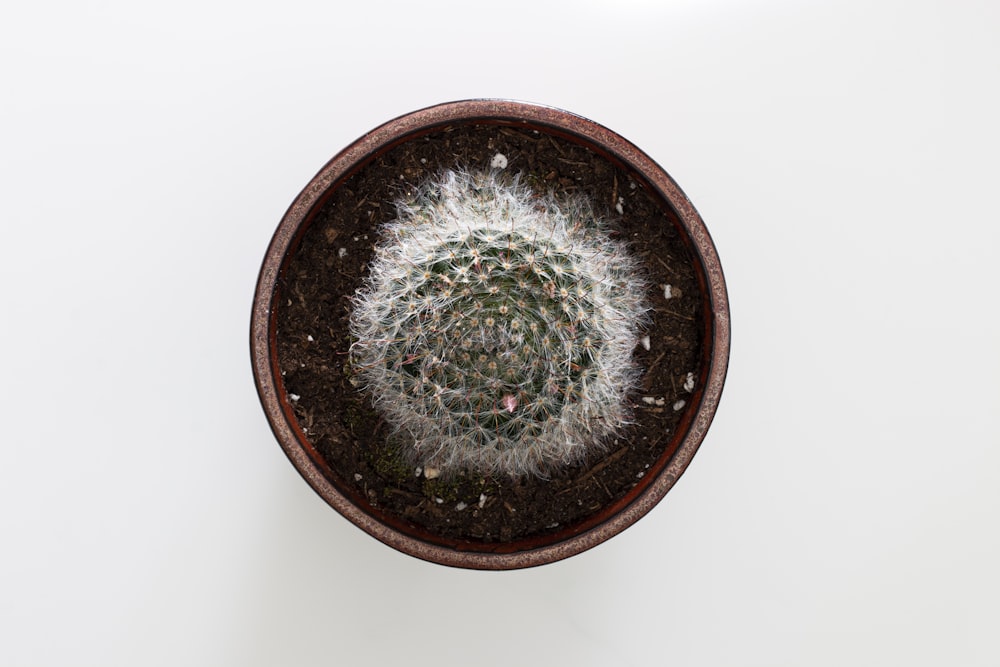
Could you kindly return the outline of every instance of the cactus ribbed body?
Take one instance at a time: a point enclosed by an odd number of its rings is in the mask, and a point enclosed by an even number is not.
[[[369,279],[356,296],[351,316],[352,365],[386,419],[411,440],[413,461],[445,470],[470,469],[489,474],[545,474],[555,466],[571,463],[604,446],[606,438],[628,418],[624,397],[638,377],[632,354],[646,312],[635,264],[620,243],[611,239],[585,199],[540,195],[513,179],[502,181],[493,174],[448,173],[423,185],[413,199],[398,204],[398,219],[387,226],[370,267]]]

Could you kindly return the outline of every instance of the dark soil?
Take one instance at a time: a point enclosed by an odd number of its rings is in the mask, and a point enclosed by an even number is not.
[[[700,382],[703,306],[691,255],[675,223],[674,214],[650,195],[639,178],[569,139],[512,126],[462,124],[414,138],[374,158],[348,178],[319,211],[285,269],[279,288],[277,344],[282,376],[299,422],[328,467],[336,485],[381,513],[444,538],[483,543],[507,542],[568,528],[624,496],[676,442],[673,436],[692,401],[684,386],[690,372]],[[390,430],[371,406],[371,400],[353,387],[347,362],[350,298],[361,285],[382,224],[395,218],[394,202],[425,179],[447,168],[487,169],[496,152],[508,158],[507,172],[519,172],[535,186],[588,194],[644,265],[652,310],[648,351],[638,344],[635,355],[645,372],[640,390],[633,396],[634,423],[621,431],[604,456],[555,473],[547,479],[486,478],[470,473],[448,479],[419,477],[399,452],[407,443],[387,438]],[[671,285],[671,298],[666,300],[663,285]]]

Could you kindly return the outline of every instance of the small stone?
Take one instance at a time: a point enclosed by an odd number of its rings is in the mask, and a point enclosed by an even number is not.
[[[624,199],[621,197],[619,197],[617,202],[615,206],[616,211],[620,214],[624,214],[623,204],[624,206]]]
[[[288,396],[291,401],[296,402],[301,398],[300,395],[295,394],[293,393],[289,393]]]
[[[312,335],[307,335],[307,341],[312,342],[315,340]]]
[[[478,505],[479,508],[482,509],[486,503],[487,497],[485,494],[480,494]]]
[[[693,373],[689,372],[687,374],[685,382],[683,386],[684,390],[688,392],[692,392],[695,386],[695,381]]]
[[[354,476],[354,480],[357,482],[361,481],[363,478],[363,476],[359,473],[355,473]]]
[[[456,504],[455,509],[457,511],[461,511],[467,508],[469,506],[464,502],[460,502]]]
[[[345,247],[342,247],[338,249],[338,258],[343,258],[347,255],[348,251]]]
[[[416,467],[415,469],[414,476],[418,478],[420,477],[423,471],[424,470],[420,467]]]
[[[685,400],[682,399],[677,401],[672,406],[674,411],[678,411],[682,409],[686,404]]]
[[[651,343],[650,338],[647,334],[640,339],[640,343],[643,348],[648,351],[651,349]]]
[[[636,478],[639,479],[641,479],[645,474],[645,472],[644,471],[640,471],[636,474]]]
[[[668,300],[672,298],[673,294],[671,285],[666,284],[663,285],[664,291],[664,297]]]
[[[440,476],[441,472],[439,469],[430,466],[426,466],[423,471],[424,477],[427,479],[434,479]]]
[[[654,405],[656,401],[656,398],[651,396],[645,396],[641,398],[643,402],[649,405]]]
[[[493,157],[490,164],[492,168],[500,169],[504,169],[507,167],[508,163],[507,157],[503,154],[498,152]]]

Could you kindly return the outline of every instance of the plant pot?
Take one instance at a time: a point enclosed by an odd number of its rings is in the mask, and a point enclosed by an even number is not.
[[[471,100],[440,105],[402,116],[373,130],[339,153],[309,182],[282,219],[266,253],[256,289],[251,324],[251,356],[258,393],[272,429],[292,464],[327,503],[363,530],[388,545],[413,556],[446,565],[480,569],[512,569],[548,563],[582,552],[612,537],[649,512],[684,472],[702,441],[716,411],[727,369],[730,330],[726,288],[716,252],[699,214],[667,173],[635,146],[609,130],[579,116],[545,106],[498,100]],[[562,465],[510,469],[503,462],[442,473],[424,459],[406,458],[422,444],[407,421],[402,427],[383,395],[376,396],[357,356],[356,312],[360,296],[371,289],[376,244],[384,243],[385,225],[401,214],[396,203],[455,168],[472,169],[569,202],[585,198],[609,225],[608,245],[627,247],[648,312],[638,324],[633,356],[638,378],[624,397],[621,423]],[[492,399],[497,422],[528,408],[519,393]],[[550,392],[567,404],[573,401],[561,385]]]

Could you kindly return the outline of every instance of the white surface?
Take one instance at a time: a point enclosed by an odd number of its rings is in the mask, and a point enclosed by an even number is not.
[[[1000,483],[998,252],[1000,5],[990,2],[635,2],[501,4],[331,3],[18,3],[0,12],[0,276],[3,446],[0,450],[0,664],[9,665],[746,665],[995,665],[1000,663]],[[605,545],[557,565],[504,574],[466,572],[425,564],[382,546],[343,520],[310,491],[275,445],[253,390],[247,347],[250,302],[260,260],[276,223],[300,188],[341,147],[390,117],[430,104],[475,96],[512,97],[564,107],[614,128],[665,166],[700,209],[717,243],[729,283],[734,329],[729,379],[715,424],[685,477],[649,516]]]

